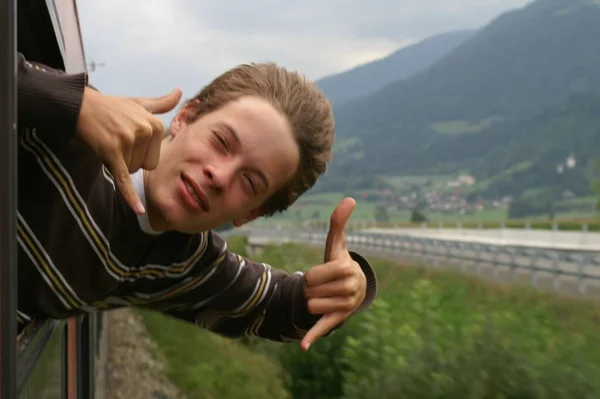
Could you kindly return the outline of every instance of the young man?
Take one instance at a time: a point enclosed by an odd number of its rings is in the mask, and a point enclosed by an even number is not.
[[[152,308],[226,336],[254,335],[277,341],[300,340],[305,351],[318,338],[327,334],[354,313],[368,307],[376,295],[376,278],[366,259],[345,248],[344,227],[355,205],[352,199],[345,199],[333,213],[323,264],[312,267],[306,274],[293,274],[245,259],[229,251],[225,241],[210,230],[230,220],[238,227],[261,216],[268,216],[284,210],[315,183],[330,158],[334,132],[332,109],[319,90],[300,76],[271,64],[243,65],[220,75],[179,110],[164,136],[159,122],[147,112],[171,110],[180,99],[177,91],[162,99],[122,99],[106,96],[87,86],[87,75],[66,75],[19,59],[19,192],[18,215],[19,269],[19,317],[22,324],[35,317],[62,318],[93,310],[132,306]]]

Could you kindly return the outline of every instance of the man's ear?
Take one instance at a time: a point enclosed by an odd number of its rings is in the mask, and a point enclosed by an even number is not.
[[[195,99],[188,102],[180,109],[172,120],[169,129],[169,134],[173,136],[177,134],[183,130],[187,125],[190,115],[197,106],[199,101],[200,100]]]
[[[256,219],[262,215],[262,214],[261,210],[257,208],[249,212],[246,216],[236,219],[233,220],[233,224],[235,227],[239,227]]]

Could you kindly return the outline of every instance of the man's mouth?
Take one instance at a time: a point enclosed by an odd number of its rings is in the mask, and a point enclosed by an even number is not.
[[[209,211],[209,204],[206,196],[199,187],[196,182],[184,173],[180,175],[189,194],[205,213]]]

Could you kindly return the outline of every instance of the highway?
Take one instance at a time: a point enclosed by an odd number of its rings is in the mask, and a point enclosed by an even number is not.
[[[479,229],[437,228],[411,228],[385,229],[372,228],[359,231],[365,233],[386,235],[398,235],[443,240],[461,241],[499,245],[522,246],[530,247],[559,249],[566,250],[600,251],[600,233],[596,232],[576,231],[512,229]]]
[[[467,229],[418,229],[367,229],[347,233],[348,246],[371,256],[397,260],[407,264],[419,264],[440,269],[453,269],[477,275],[487,280],[499,283],[525,283],[544,290],[551,290],[600,299],[600,233],[504,229],[491,230]],[[326,238],[326,231],[307,231],[280,229],[248,230],[250,245],[259,246],[287,242],[300,242],[319,247],[323,246]]]

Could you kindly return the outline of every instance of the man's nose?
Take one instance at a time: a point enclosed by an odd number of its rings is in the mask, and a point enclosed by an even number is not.
[[[223,193],[229,186],[232,179],[233,173],[233,168],[228,165],[220,165],[216,166],[206,166],[204,169],[204,173],[211,186],[219,193]]]

